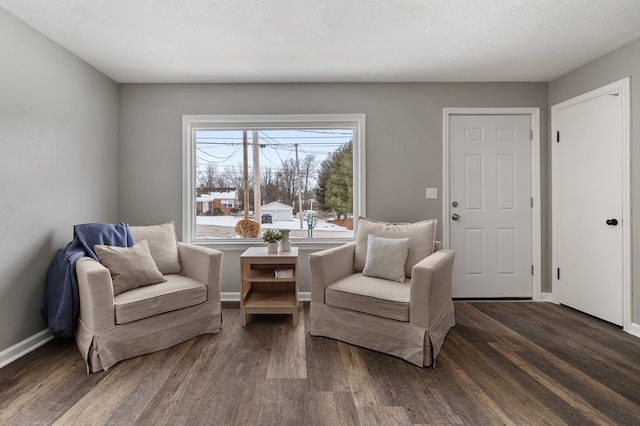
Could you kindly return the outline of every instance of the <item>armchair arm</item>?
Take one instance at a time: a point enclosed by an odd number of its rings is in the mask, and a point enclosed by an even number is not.
[[[355,241],[336,247],[316,252],[309,255],[311,282],[311,302],[324,303],[325,291],[326,286],[346,276],[353,274],[354,268]]]
[[[89,257],[83,257],[76,262],[76,272],[79,290],[80,307],[79,318],[92,333],[115,327],[114,298],[113,286],[109,270],[100,263]]]
[[[452,271],[455,254],[453,250],[442,249],[425,258],[415,265],[412,271],[410,302],[410,322],[426,329],[433,325],[452,298],[451,293],[451,281]]]
[[[220,301],[221,285],[221,278],[223,253],[217,250],[192,244],[182,242],[178,242],[178,248],[183,271],[185,275],[207,285],[207,299],[210,301]]]

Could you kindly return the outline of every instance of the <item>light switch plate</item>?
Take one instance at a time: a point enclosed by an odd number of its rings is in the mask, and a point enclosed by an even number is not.
[[[438,195],[437,194],[437,188],[426,188],[426,199],[437,199]]]

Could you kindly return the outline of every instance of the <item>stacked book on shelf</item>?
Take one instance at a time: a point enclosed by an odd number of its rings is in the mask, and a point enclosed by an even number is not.
[[[281,278],[279,279],[288,278],[293,278],[293,273],[294,273],[293,269],[276,269],[274,272],[275,278]]]

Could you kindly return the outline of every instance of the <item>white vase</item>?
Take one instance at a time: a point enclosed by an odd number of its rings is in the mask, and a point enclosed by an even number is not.
[[[268,253],[271,254],[277,254],[278,252],[278,243],[276,242],[268,242],[267,245]]]
[[[280,251],[283,252],[290,252],[291,250],[290,236],[289,235],[290,230],[286,229],[282,229],[278,231],[282,234],[282,238],[280,242]]]

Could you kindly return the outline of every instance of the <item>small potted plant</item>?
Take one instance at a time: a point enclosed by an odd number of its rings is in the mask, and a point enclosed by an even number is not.
[[[281,241],[282,235],[280,231],[272,229],[265,229],[262,234],[262,240],[267,243],[268,253],[273,254],[278,252],[278,241]]]

